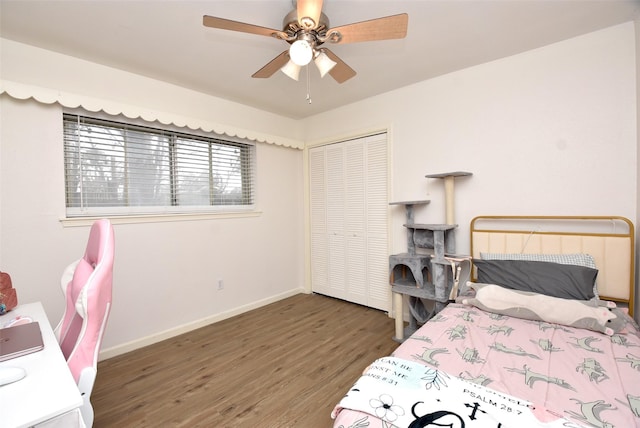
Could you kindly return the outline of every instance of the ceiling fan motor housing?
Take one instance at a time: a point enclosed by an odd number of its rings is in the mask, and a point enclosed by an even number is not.
[[[298,40],[305,40],[310,43],[312,47],[320,46],[326,39],[326,34],[330,24],[327,16],[322,12],[320,16],[319,22],[315,27],[310,29],[302,27],[298,21],[297,10],[293,10],[287,14],[283,20],[283,30],[288,36],[286,41],[291,44]]]

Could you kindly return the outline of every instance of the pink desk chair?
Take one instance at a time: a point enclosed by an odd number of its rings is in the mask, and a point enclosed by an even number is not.
[[[97,372],[97,360],[112,301],[112,278],[114,254],[114,235],[113,228],[109,220],[103,219],[97,221],[92,225],[84,256],[66,268],[61,280],[61,286],[66,298],[66,305],[63,317],[55,330],[56,336],[74,378],[83,397],[82,416],[87,427],[92,427],[94,414],[90,398]]]

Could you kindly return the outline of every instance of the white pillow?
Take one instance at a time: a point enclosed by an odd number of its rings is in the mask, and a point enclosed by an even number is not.
[[[588,301],[565,299],[529,292],[509,289],[493,284],[473,283],[468,281],[467,286],[476,291],[474,296],[458,296],[456,302],[475,306],[486,311],[525,319],[542,321],[601,332],[608,335],[612,335],[620,330],[625,326],[626,322],[611,311],[609,307],[610,303],[597,300]]]

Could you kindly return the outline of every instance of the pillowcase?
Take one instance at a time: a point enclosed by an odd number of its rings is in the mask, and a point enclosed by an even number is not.
[[[475,290],[475,297],[461,296],[457,298],[456,302],[475,306],[486,311],[524,319],[541,321],[601,332],[610,336],[621,331],[626,326],[626,320],[606,306],[606,302],[563,299],[535,293],[508,289],[494,284],[468,283],[469,287]]]
[[[548,262],[509,260],[474,260],[473,262],[477,269],[477,279],[479,283],[487,283],[499,285],[507,288],[538,293],[560,298],[583,300],[588,300],[595,297],[593,289],[598,270],[586,267],[573,265],[565,265]]]
[[[591,255],[583,253],[551,254],[531,253],[527,254],[523,253],[485,253],[481,252],[480,255],[481,259],[486,260],[518,260],[539,261],[543,261],[556,263],[582,266],[597,269],[595,261]],[[594,289],[593,291],[596,298],[599,298],[596,281],[594,284]]]
[[[575,265],[589,267],[595,269],[596,267],[595,261],[591,255],[582,253],[560,254],[549,254],[533,253],[529,254],[523,253],[487,253],[481,252],[480,255],[483,260],[517,260],[540,261],[552,262],[554,263]]]

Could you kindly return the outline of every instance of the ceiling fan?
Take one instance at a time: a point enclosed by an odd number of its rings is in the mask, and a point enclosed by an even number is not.
[[[282,30],[278,30],[207,15],[203,16],[203,25],[208,27],[274,37],[290,44],[288,48],[251,76],[255,78],[269,78],[279,69],[296,81],[301,68],[313,60],[323,77],[328,73],[340,84],[356,75],[355,71],[323,45],[327,43],[332,44],[340,44],[404,38],[407,32],[408,15],[404,13],[330,28],[329,19],[322,11],[323,0],[298,0],[296,8],[285,16]]]

